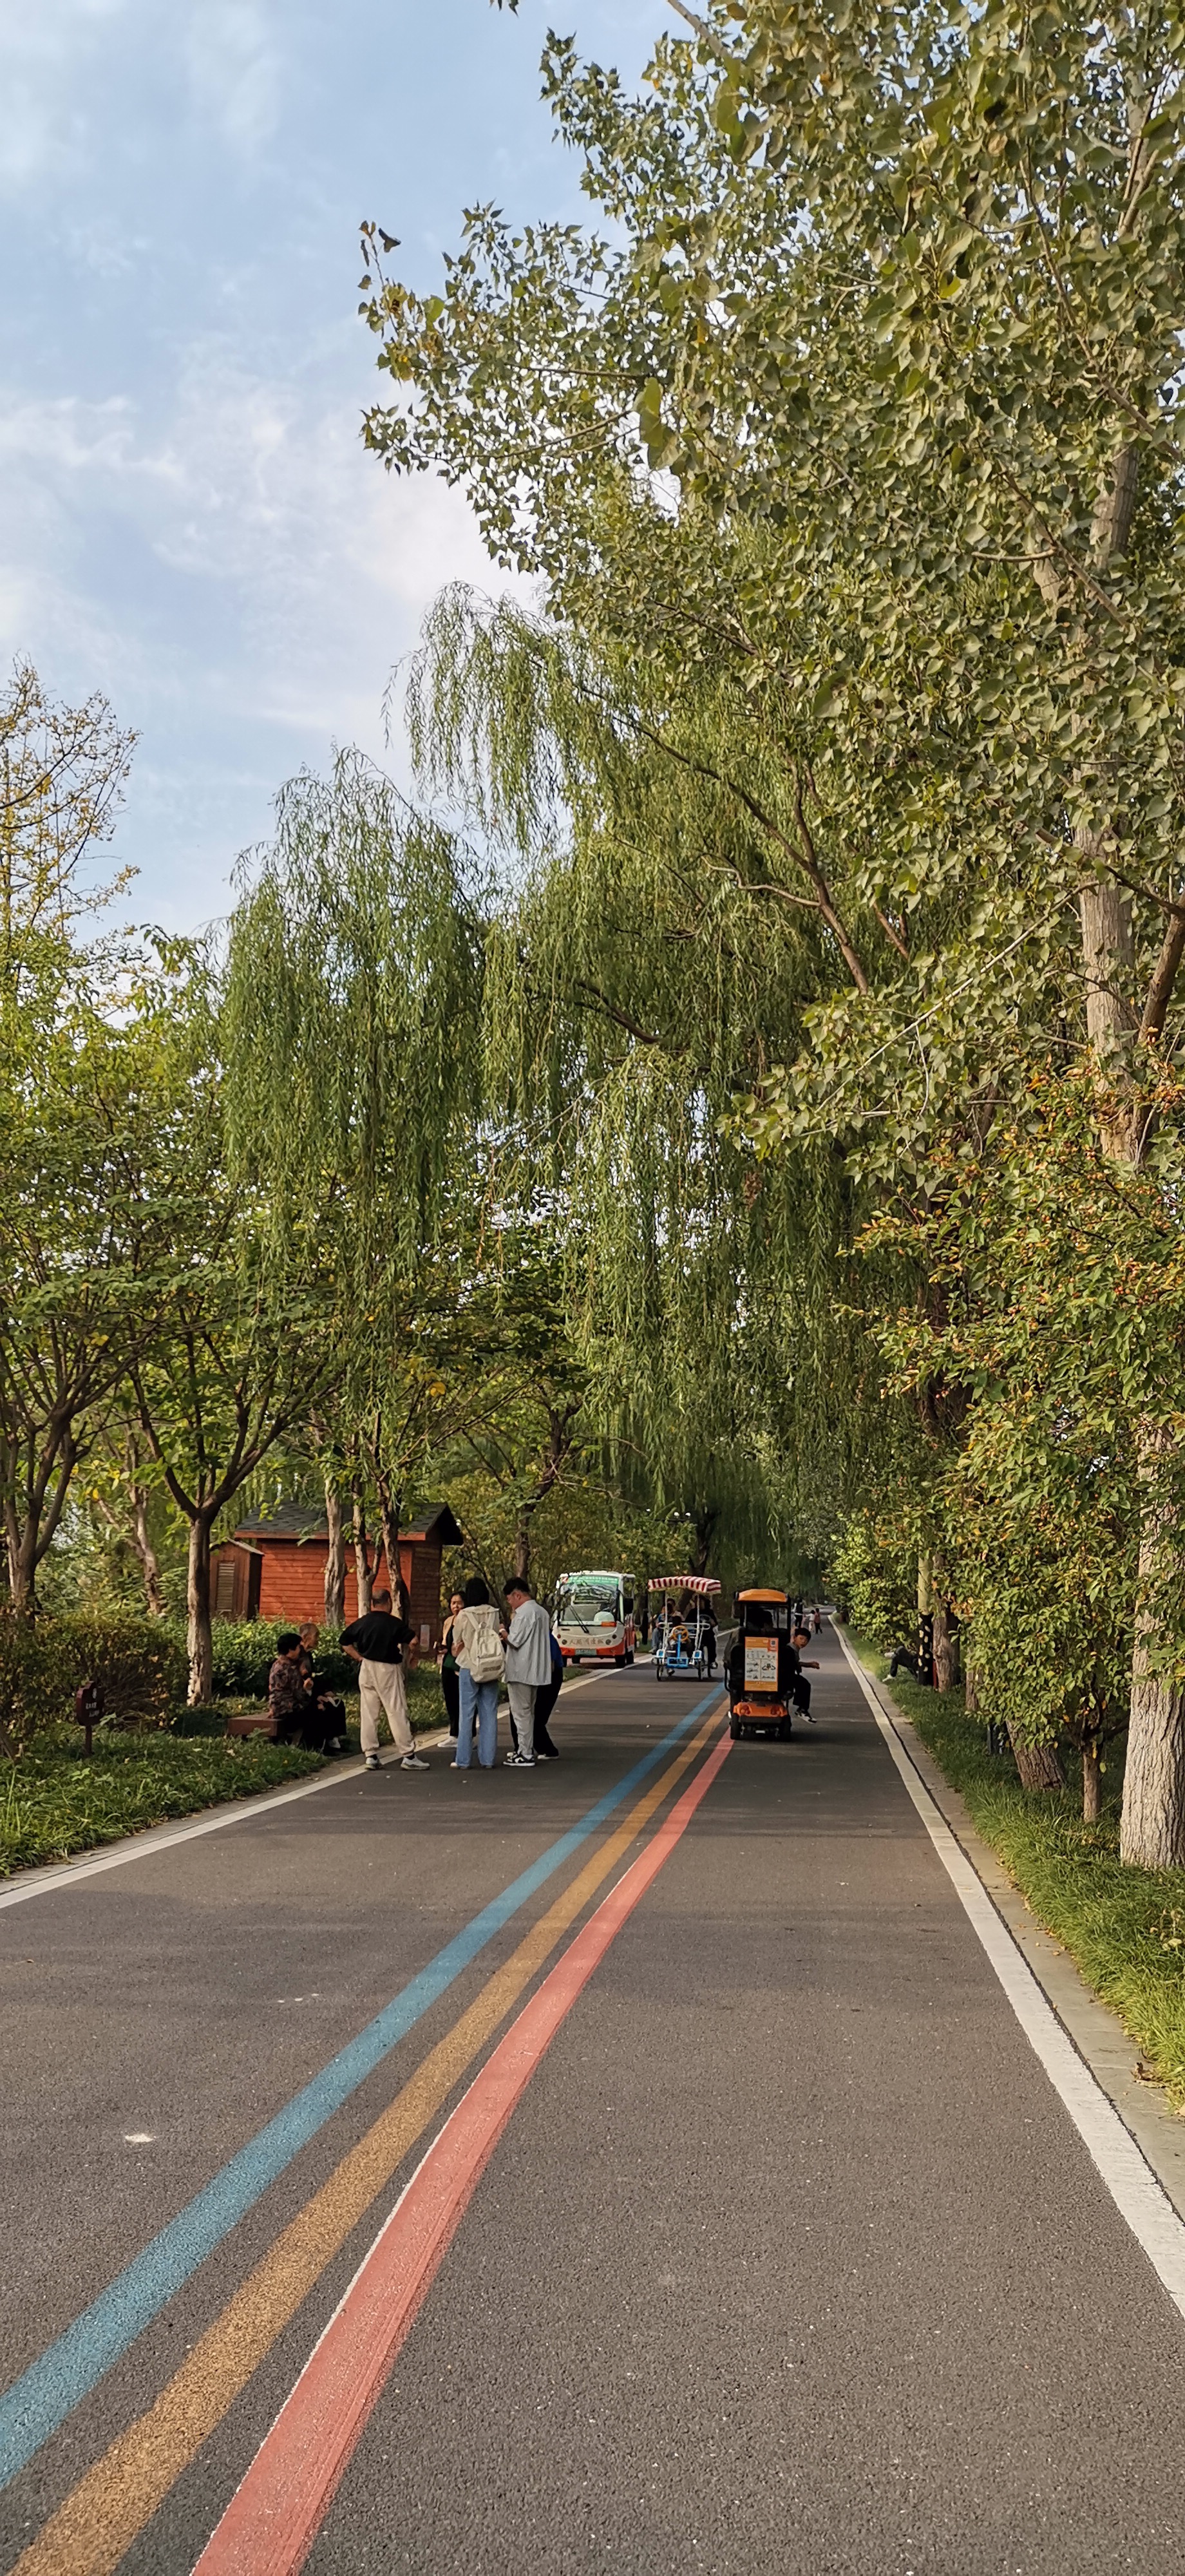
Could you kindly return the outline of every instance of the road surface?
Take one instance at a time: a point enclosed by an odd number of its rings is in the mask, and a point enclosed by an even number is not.
[[[4,2087],[0,2567],[29,2576],[202,2575],[549,2576],[759,2576],[1179,2576],[1185,2561],[1185,2325],[1118,2211],[1008,2003],[833,1639],[824,1638],[814,1724],[787,1746],[727,1742],[718,1695],[635,1668],[560,1700],[562,1761],[525,1773],[348,1774],[317,1792],[0,1910]]]

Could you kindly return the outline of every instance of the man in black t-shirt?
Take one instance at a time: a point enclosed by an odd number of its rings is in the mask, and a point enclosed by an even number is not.
[[[379,1770],[378,1721],[380,1710],[385,1710],[394,1744],[404,1770],[428,1770],[430,1764],[416,1752],[408,1715],[403,1660],[404,1648],[413,1644],[414,1632],[405,1620],[392,1616],[390,1592],[375,1592],[372,1609],[342,1630],[341,1649],[360,1666],[361,1743],[367,1770]]]

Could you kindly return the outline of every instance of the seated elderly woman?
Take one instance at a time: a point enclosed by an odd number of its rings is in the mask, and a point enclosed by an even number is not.
[[[278,1742],[298,1743],[306,1749],[324,1751],[329,1737],[330,1721],[323,1706],[319,1703],[311,1676],[302,1670],[302,1645],[298,1632],[282,1632],[277,1640],[277,1653],[268,1675],[268,1700]]]

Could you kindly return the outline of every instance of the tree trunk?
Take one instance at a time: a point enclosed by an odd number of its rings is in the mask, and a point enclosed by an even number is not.
[[[190,1706],[210,1701],[212,1689],[211,1566],[211,1515],[200,1510],[191,1521],[188,1554],[187,1591],[187,1644],[190,1668],[187,1698]]]
[[[1022,1786],[1028,1791],[1039,1792],[1056,1791],[1064,1788],[1065,1781],[1056,1753],[1051,1746],[1026,1744],[1015,1731],[1011,1723],[1006,1721],[1008,1734]]]
[[[10,1530],[7,1549],[8,1587],[12,1609],[20,1619],[31,1622],[35,1615],[35,1587],[36,1531],[29,1522],[18,1530]]]
[[[712,1509],[705,1509],[694,1517],[695,1541],[692,1564],[689,1570],[698,1575],[706,1575],[713,1538],[719,1518],[719,1511]]]
[[[1160,1472],[1172,1449],[1172,1433],[1165,1424],[1144,1424],[1139,1439],[1139,1473],[1143,1498],[1136,1633],[1120,1841],[1121,1860],[1148,1868],[1181,1866],[1185,1861],[1185,1691],[1154,1669],[1154,1647],[1159,1628],[1158,1601],[1179,1570],[1180,1538],[1176,1506],[1160,1489]]]
[[[356,1579],[358,1616],[369,1614],[372,1604],[372,1578],[363,1501],[360,1493],[356,1488],[353,1495],[353,1553]]]
[[[514,1573],[523,1581],[529,1583],[531,1570],[531,1527],[529,1514],[524,1511],[519,1516],[516,1523],[514,1549]]]
[[[148,1521],[148,1496],[146,1488],[136,1485],[132,1489],[131,1538],[141,1569],[148,1615],[153,1618],[164,1617],[166,1608],[159,1563],[149,1532]]]
[[[1089,1823],[1097,1822],[1101,1814],[1102,1794],[1102,1774],[1099,1747],[1095,1740],[1087,1738],[1082,1746],[1083,1820]]]
[[[936,1593],[933,1612],[933,1652],[935,1684],[939,1691],[949,1691],[955,1686],[957,1657],[957,1641],[951,1622],[948,1603]]]
[[[345,1621],[346,1549],[344,1523],[340,1496],[335,1485],[327,1480],[325,1486],[326,1517],[328,1534],[328,1549],[324,1581],[324,1614],[327,1627],[340,1628]]]
[[[394,1614],[406,1617],[410,1604],[402,1579],[399,1545],[399,1531],[402,1514],[402,1497],[393,1495],[388,1478],[376,1467],[376,1479],[384,1554]]]

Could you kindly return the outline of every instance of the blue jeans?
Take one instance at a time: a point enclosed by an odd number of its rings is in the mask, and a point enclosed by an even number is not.
[[[469,1671],[463,1668],[459,1672],[459,1722],[456,1759],[458,1767],[470,1767],[474,1719],[476,1713],[478,1736],[478,1758],[481,1767],[491,1767],[495,1761],[497,1733],[498,1684],[496,1680],[477,1682]]]

